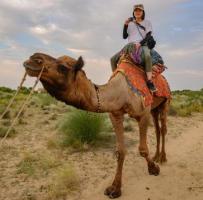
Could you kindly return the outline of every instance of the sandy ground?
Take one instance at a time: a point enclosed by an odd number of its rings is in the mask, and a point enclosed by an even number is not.
[[[54,139],[57,134],[55,129],[56,121],[52,115],[59,117],[57,109],[51,111],[43,110],[39,109],[29,109],[26,113],[24,120],[25,124],[20,125],[16,128],[18,133],[15,137],[7,140],[7,145],[1,148],[0,161],[0,200],[42,200],[47,199],[46,186],[54,181],[53,176],[55,168],[48,170],[45,174],[43,171],[37,170],[34,176],[29,176],[17,173],[17,167],[26,151],[36,156],[45,155],[53,159],[61,165],[68,164],[73,165],[78,177],[80,181],[80,190],[69,195],[64,199],[71,200],[79,199],[84,200],[104,200],[109,198],[103,195],[105,188],[110,185],[115,173],[116,161],[112,154],[115,149],[114,139],[107,145],[102,146],[96,149],[91,149],[85,152],[72,152],[59,148],[48,148],[49,141]],[[138,131],[136,122],[130,121],[134,130],[125,134],[127,150],[128,150],[124,166],[122,196],[118,199],[129,200],[203,200],[203,114],[195,114],[191,117],[186,118],[176,117],[169,117],[168,124],[168,132],[166,145],[168,162],[160,166],[161,170],[160,175],[156,177],[148,175],[146,163],[144,159],[139,156],[138,150]],[[151,126],[148,133],[149,137],[148,139],[151,153],[153,155],[155,148],[155,136],[153,127]]]
[[[129,157],[125,163],[123,178],[123,196],[119,199],[128,200],[132,200],[136,199],[141,200],[202,200],[203,198],[203,121],[196,123],[191,122],[190,127],[186,130],[179,136],[176,138],[169,138],[167,144],[167,154],[168,162],[161,166],[161,173],[158,177],[150,176],[148,175],[143,161],[137,157],[132,160],[131,161]],[[93,199],[102,200],[108,199],[106,197],[101,195],[105,186],[110,183],[110,179],[108,180],[101,181],[99,187],[91,195],[87,195],[84,199],[95,200]],[[131,158],[133,152],[129,152]]]

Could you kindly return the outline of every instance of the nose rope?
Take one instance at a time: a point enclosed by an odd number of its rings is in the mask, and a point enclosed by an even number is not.
[[[7,112],[9,108],[10,108],[13,103],[15,98],[19,92],[22,87],[22,86],[26,79],[27,73],[26,71],[25,73],[18,88],[17,88],[16,92],[10,101],[5,110],[0,117],[0,121],[2,119]]]
[[[7,137],[9,134],[9,133],[15,124],[16,120],[17,120],[27,104],[28,104],[31,99],[32,98],[30,98],[34,91],[34,90],[38,83],[41,77],[42,73],[44,69],[44,64],[40,72],[40,73],[37,78],[35,82],[33,87],[28,96],[22,105],[18,113],[12,122],[10,127],[8,129],[6,133],[2,139],[1,139],[0,143],[0,147],[2,146],[4,141]],[[25,81],[25,78],[27,74],[26,72],[25,74],[22,81],[21,82],[19,89],[18,87],[18,93],[20,89],[21,88],[24,81]],[[14,98],[13,98],[11,103],[8,103],[11,105],[14,100],[14,99],[17,94],[17,91],[16,94],[14,96]]]

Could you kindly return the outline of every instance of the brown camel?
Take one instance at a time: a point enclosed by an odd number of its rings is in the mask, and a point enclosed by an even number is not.
[[[153,106],[143,107],[141,97],[132,92],[132,91],[129,87],[123,74],[117,73],[107,84],[101,85],[96,85],[89,80],[82,68],[84,64],[82,57],[80,57],[76,60],[68,56],[59,57],[57,59],[45,54],[40,53],[36,53],[30,57],[30,59],[24,62],[24,66],[29,76],[37,77],[44,65],[44,69],[40,80],[47,92],[59,100],[75,107],[81,109],[93,112],[97,112],[101,113],[108,112],[116,134],[117,148],[116,154],[117,156],[117,166],[115,178],[111,186],[106,188],[105,193],[107,195],[111,198],[115,198],[121,196],[121,184],[123,164],[126,152],[124,141],[124,130],[123,126],[124,114],[127,113],[130,117],[134,118],[138,121],[140,138],[139,147],[140,155],[146,159],[149,174],[157,176],[160,171],[159,166],[153,162],[157,161],[166,162],[165,146],[166,122],[166,118],[169,100],[164,98],[158,98],[154,97],[154,101]],[[147,144],[147,132],[150,116],[150,111],[152,114],[156,130],[157,142],[157,149],[154,158],[150,158],[149,151]],[[162,148],[160,152],[160,134],[162,137]],[[159,125],[159,118],[161,123],[161,128]]]

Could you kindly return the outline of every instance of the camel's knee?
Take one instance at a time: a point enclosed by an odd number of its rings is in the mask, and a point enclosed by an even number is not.
[[[149,153],[149,151],[147,147],[145,147],[139,146],[139,152],[142,157],[148,157]]]
[[[120,149],[115,151],[115,155],[118,161],[119,160],[124,160],[125,159],[126,151],[125,149]]]

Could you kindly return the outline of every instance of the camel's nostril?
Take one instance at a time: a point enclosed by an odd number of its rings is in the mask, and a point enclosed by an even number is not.
[[[27,66],[28,62],[28,60],[24,62],[23,65],[25,68]]]

